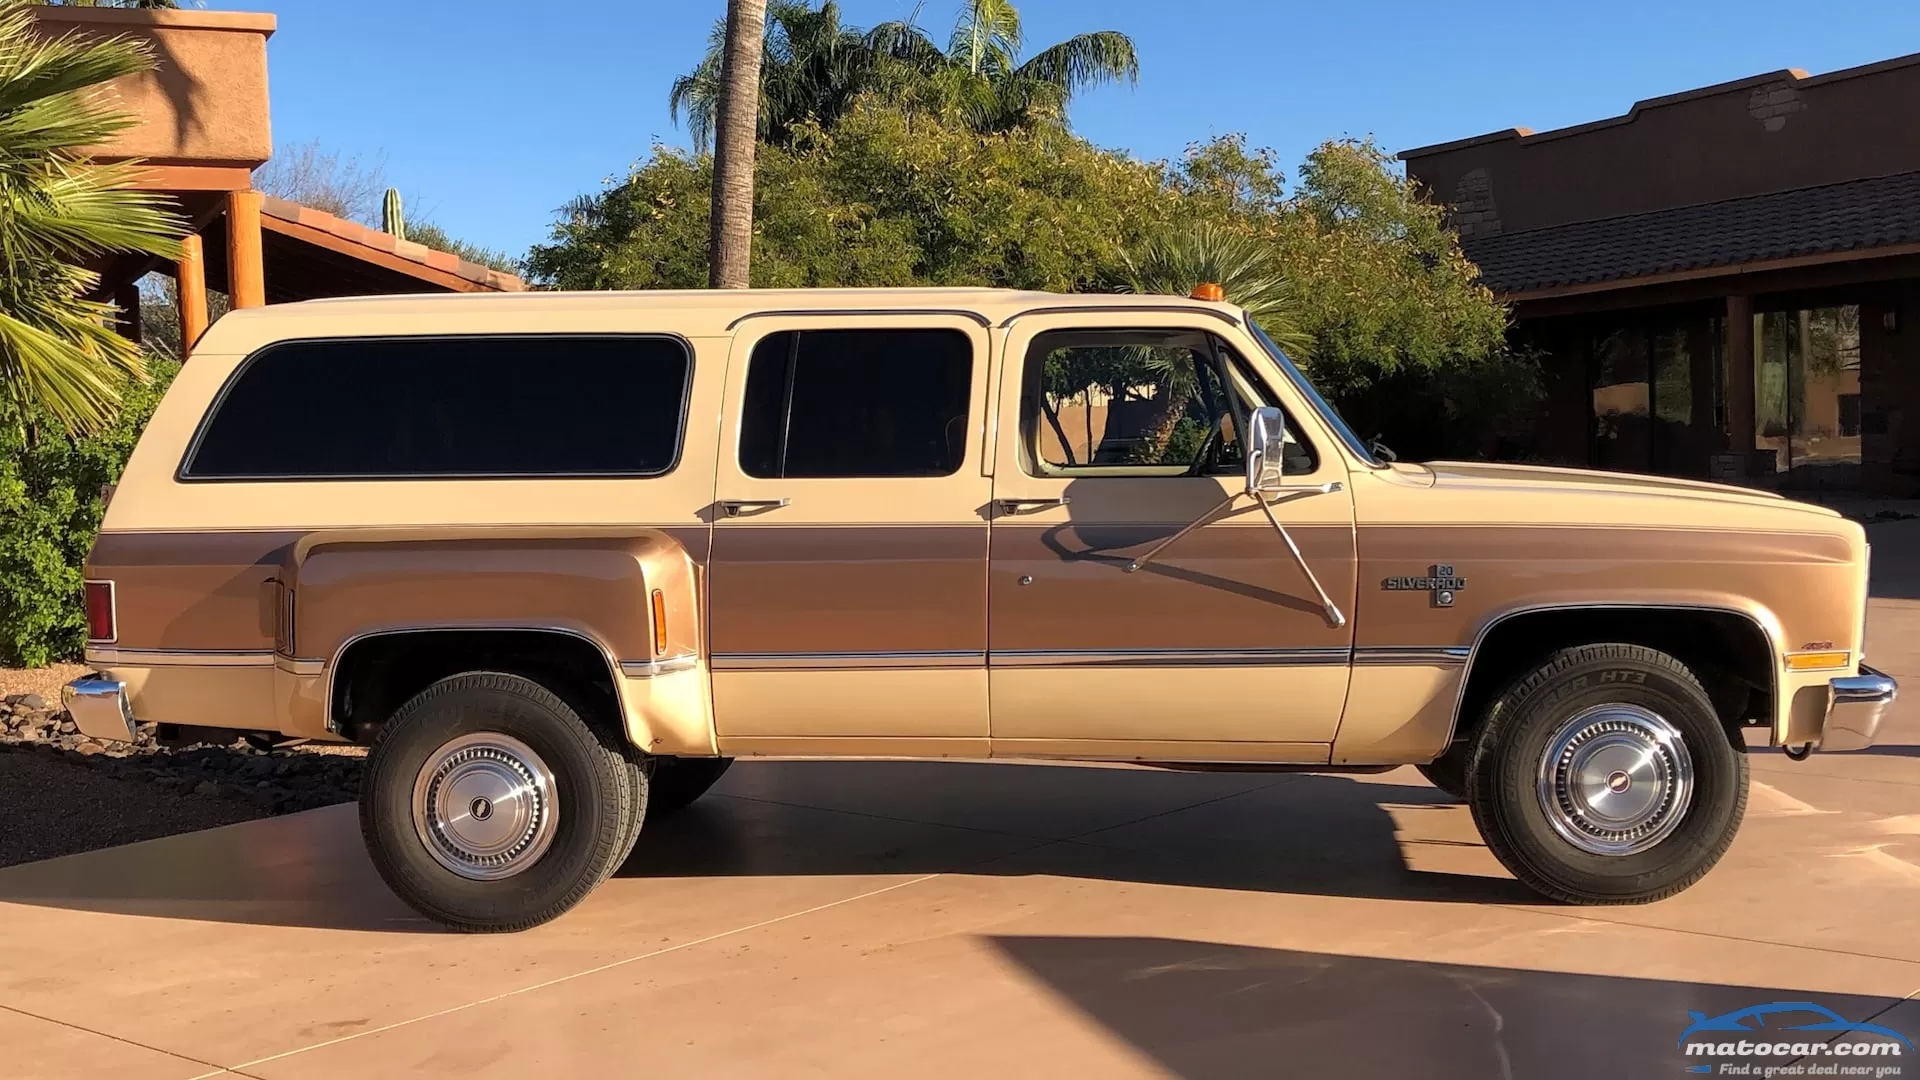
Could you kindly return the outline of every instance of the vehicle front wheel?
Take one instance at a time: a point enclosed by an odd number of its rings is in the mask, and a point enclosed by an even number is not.
[[[638,815],[629,763],[612,741],[592,728],[559,696],[530,678],[495,672],[471,672],[440,680],[409,700],[384,724],[370,751],[360,802],[361,829],[377,871],[398,896],[423,915],[460,931],[518,931],[551,920],[571,908],[604,879],[621,858]]]
[[[1729,846],[1742,819],[1748,796],[1749,766],[1693,673],[1672,656],[1641,646],[1613,643],[1567,648],[1504,692],[1474,736],[1467,776],[1470,811],[1489,848],[1518,879],[1542,894],[1569,903],[1618,904],[1657,900],[1682,891],[1710,871]]]

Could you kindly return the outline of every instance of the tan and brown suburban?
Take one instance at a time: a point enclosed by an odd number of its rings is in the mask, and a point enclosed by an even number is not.
[[[1670,895],[1706,873],[1731,841],[1746,805],[1746,727],[1793,755],[1869,744],[1895,684],[1862,664],[1868,552],[1861,527],[1827,510],[1748,490],[1660,478],[1466,462],[1394,463],[1357,438],[1237,307],[1203,300],[951,289],[410,297],[316,301],[231,313],[207,333],[169,391],[126,468],[87,566],[93,675],[68,688],[69,707],[87,734],[125,738],[133,720],[371,744],[361,817],[373,859],[394,889],[424,913],[463,929],[520,929],[562,913],[627,858],[644,818],[685,806],[737,756],[1068,759],[1204,767],[1372,771],[1411,763],[1468,804],[1491,849],[1525,883],[1569,902],[1633,902]]]

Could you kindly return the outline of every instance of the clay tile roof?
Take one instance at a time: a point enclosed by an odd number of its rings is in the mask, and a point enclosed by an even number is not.
[[[435,250],[315,209],[277,198],[264,197],[261,212],[270,217],[315,229],[371,251],[397,257],[430,270],[451,274],[484,288],[499,291],[524,291],[529,287],[519,278],[484,265],[465,261],[452,254]]]
[[[1911,172],[1632,215],[1463,239],[1463,250],[1480,268],[1483,281],[1497,293],[1512,294],[1829,253],[1859,251],[1920,241],[1920,172]]]

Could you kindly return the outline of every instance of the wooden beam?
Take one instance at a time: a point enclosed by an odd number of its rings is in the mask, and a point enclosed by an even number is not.
[[[227,224],[229,292],[233,309],[265,306],[264,263],[261,232],[261,209],[263,196],[258,191],[230,191],[227,200]]]
[[[182,254],[176,268],[182,361],[189,357],[198,339],[206,330],[210,320],[207,295],[205,258],[202,237],[195,232],[183,237]]]
[[[251,170],[244,166],[217,166],[144,164],[134,183],[135,187],[146,190],[183,192],[190,191],[243,191],[251,188]]]
[[[442,270],[408,258],[349,240],[322,229],[269,215],[262,219],[262,228],[353,258],[358,261],[406,275],[415,279],[450,291],[471,292],[495,292],[488,286],[458,274]]]

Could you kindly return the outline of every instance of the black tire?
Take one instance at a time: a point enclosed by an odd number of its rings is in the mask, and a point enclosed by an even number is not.
[[[1642,646],[1606,642],[1560,650],[1542,667],[1513,684],[1493,705],[1486,721],[1474,734],[1468,769],[1468,799],[1474,819],[1489,848],[1520,881],[1550,898],[1577,904],[1627,904],[1659,900],[1682,891],[1705,875],[1726,852],[1744,815],[1750,783],[1747,756],[1718,716],[1697,678],[1674,657]],[[1622,705],[1652,712],[1677,732],[1692,765],[1691,799],[1668,833],[1644,850],[1601,854],[1586,850],[1556,831],[1547,807],[1548,798],[1540,793],[1542,762],[1564,727],[1587,710],[1604,705]]]
[[[624,863],[636,845],[642,828],[652,810],[651,768],[641,754],[622,746],[620,757],[631,793],[629,818],[615,857],[609,864],[603,877],[611,877]]]
[[[614,869],[639,817],[635,803],[644,796],[644,781],[636,792],[629,760],[612,738],[588,724],[560,696],[527,677],[493,672],[471,672],[439,680],[401,706],[382,727],[369,752],[359,807],[363,835],[376,869],[395,894],[421,914],[454,929],[471,932],[514,932],[547,922],[576,905]],[[478,881],[448,868],[429,849],[414,823],[414,785],[436,753],[456,738],[484,733],[507,736],[535,752],[548,771],[558,808],[546,850],[510,876]]]
[[[689,758],[661,757],[654,760],[650,791],[649,813],[658,818],[677,813],[706,793],[725,773],[734,761],[730,758]]]
[[[1415,766],[1419,772],[1435,787],[1444,793],[1460,801],[1467,801],[1467,780],[1466,773],[1469,744],[1455,743],[1446,752],[1432,762]]]

